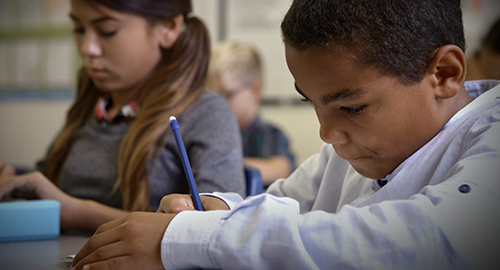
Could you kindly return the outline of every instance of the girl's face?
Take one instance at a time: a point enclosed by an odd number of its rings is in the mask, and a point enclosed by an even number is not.
[[[142,17],[116,11],[86,0],[71,0],[71,11],[70,16],[74,25],[74,36],[77,48],[88,74],[98,89],[115,94],[124,94],[136,98],[138,94],[140,84],[147,79],[161,58],[160,39],[161,32],[160,25],[152,26]]]

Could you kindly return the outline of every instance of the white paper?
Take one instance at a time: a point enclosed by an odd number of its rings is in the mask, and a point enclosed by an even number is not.
[[[72,263],[73,260],[76,255],[77,254],[70,254],[72,255],[68,255],[62,258],[61,261],[67,263]]]

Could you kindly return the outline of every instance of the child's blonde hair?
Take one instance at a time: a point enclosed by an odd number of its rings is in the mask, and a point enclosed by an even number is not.
[[[218,44],[213,51],[208,73],[208,84],[211,85],[214,80],[226,81],[227,79],[236,80],[244,84],[248,84],[256,80],[261,82],[263,79],[263,74],[261,60],[258,52],[255,47],[249,44],[232,40],[227,40]]]

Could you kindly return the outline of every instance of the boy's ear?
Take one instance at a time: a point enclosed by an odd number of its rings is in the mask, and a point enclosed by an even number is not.
[[[251,84],[251,88],[253,93],[256,98],[257,102],[259,102],[261,98],[262,92],[262,82],[258,80],[253,80],[253,82]]]
[[[183,29],[184,20],[184,16],[181,14],[176,17],[160,22],[159,29],[158,28],[159,34],[159,43],[162,48],[167,49],[173,46]]]
[[[466,76],[466,62],[464,53],[460,48],[454,45],[446,45],[437,49],[433,57],[430,61],[427,70],[427,75],[430,79],[433,86],[436,98],[445,99],[455,96],[461,88]]]

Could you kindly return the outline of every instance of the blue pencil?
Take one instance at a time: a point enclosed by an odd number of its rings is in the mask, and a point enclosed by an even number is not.
[[[199,196],[194,178],[188,158],[187,154],[180,132],[179,125],[174,115],[169,118],[171,128],[179,151],[181,155],[181,160],[191,193],[195,208],[197,210],[203,211],[204,210]]]

